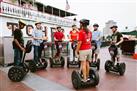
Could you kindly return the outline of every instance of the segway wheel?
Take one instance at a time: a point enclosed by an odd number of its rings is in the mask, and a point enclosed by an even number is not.
[[[95,86],[99,84],[99,76],[98,72],[92,69],[90,69],[89,74],[90,79],[93,79],[94,80],[94,84],[91,86]]]
[[[69,66],[70,58],[68,56],[67,61],[67,68],[69,68]]]
[[[100,59],[97,59],[97,70],[100,70]]]
[[[124,75],[126,68],[126,64],[124,63],[120,63],[119,66],[119,73],[121,76]]]
[[[64,57],[61,57],[60,62],[61,60],[61,67],[64,67],[65,63],[65,61]]]
[[[20,82],[24,77],[24,72],[22,68],[18,66],[13,66],[15,67],[10,68],[8,72],[8,75],[9,79],[15,82]]]
[[[35,63],[36,62],[33,61],[29,62],[29,68],[31,72],[36,72],[37,68]]]
[[[78,75],[80,75],[77,71],[73,71],[71,77],[72,82],[73,86],[75,89],[79,89],[81,87],[81,83],[80,76]]]
[[[105,63],[105,68],[106,72],[110,72],[109,71],[111,65],[111,61],[109,60],[108,59]]]
[[[42,59],[42,61],[44,64],[43,70],[44,69],[46,69],[48,65],[48,62],[44,59]]]
[[[53,59],[52,58],[48,59],[50,60],[50,67],[53,68]]]

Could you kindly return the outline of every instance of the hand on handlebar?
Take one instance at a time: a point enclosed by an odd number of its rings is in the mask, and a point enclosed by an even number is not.
[[[26,51],[25,48],[22,47],[21,49],[24,53]]]

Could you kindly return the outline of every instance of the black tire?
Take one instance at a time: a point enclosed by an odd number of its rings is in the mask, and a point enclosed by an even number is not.
[[[111,61],[109,60],[108,59],[105,63],[105,68],[106,72],[110,72],[109,71],[111,65]]]
[[[77,71],[73,71],[71,77],[72,83],[74,88],[77,89],[81,88],[81,84],[80,75]]]
[[[8,72],[8,75],[9,79],[15,82],[20,82],[24,77],[24,71],[21,67],[17,66],[13,66],[15,67],[10,68]]]
[[[43,70],[44,69],[46,69],[48,65],[48,63],[45,59],[41,59],[44,64]]]
[[[70,58],[68,56],[67,61],[67,68],[69,68]]]
[[[121,76],[124,75],[126,68],[126,64],[124,63],[120,63],[119,66],[119,73]]]
[[[94,84],[91,86],[95,86],[99,84],[99,76],[98,72],[92,69],[90,69],[89,74],[90,79],[93,79],[94,80]]]
[[[53,59],[52,58],[48,59],[50,60],[50,67],[53,68]]]
[[[29,62],[29,68],[31,72],[36,72],[37,68],[35,63],[36,62],[33,61]]]
[[[61,67],[64,67],[65,63],[65,58],[63,57],[62,56],[60,60],[61,62]]]
[[[100,59],[97,59],[97,70],[100,70]]]

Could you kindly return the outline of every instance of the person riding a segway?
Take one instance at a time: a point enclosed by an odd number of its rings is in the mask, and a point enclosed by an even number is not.
[[[98,71],[96,71],[91,68],[90,69],[89,63],[91,60],[92,51],[91,48],[92,47],[91,44],[92,33],[90,31],[87,27],[89,24],[89,20],[85,19],[81,19],[83,20],[80,20],[80,30],[79,34],[78,43],[76,50],[76,55],[78,56],[81,63],[80,67],[80,71],[79,72],[74,70],[72,73],[71,77],[72,76],[71,80],[72,78],[72,83],[74,88],[77,89],[81,88],[85,86],[96,86],[99,82],[99,76],[97,72]]]
[[[25,52],[24,44],[23,33],[21,30],[22,29],[26,26],[26,24],[23,20],[19,20],[18,23],[19,23],[19,27],[16,29],[15,30],[13,33],[14,38],[13,42],[14,56],[14,65],[20,65],[21,60],[23,53],[24,52]]]
[[[92,45],[92,62],[90,66],[93,67],[97,67],[97,70],[101,69],[100,68],[100,59],[98,57],[100,49],[101,43],[102,34],[101,33],[98,29],[99,25],[98,24],[94,24],[93,27],[94,29],[92,33],[92,43],[91,41]]]
[[[54,57],[52,52],[52,54],[53,58],[50,58],[50,67],[57,66],[64,67],[65,61],[64,57],[61,56],[61,50],[63,46],[63,43],[62,43],[65,37],[62,31],[62,29],[59,25],[57,28],[57,30],[54,34],[54,40],[57,52],[56,53]]]
[[[29,62],[29,65],[31,72],[35,72],[37,68],[38,69],[45,69],[47,66],[47,61],[43,58],[41,58],[42,50],[43,50],[43,46],[41,46],[44,40],[47,40],[47,35],[46,37],[42,30],[41,22],[37,21],[35,24],[36,28],[33,30],[32,35],[33,42],[34,52],[34,57],[33,61]]]
[[[77,46],[78,36],[79,31],[78,30],[76,25],[72,25],[72,29],[69,34],[71,35],[69,36],[70,42],[70,56],[68,57],[67,64],[68,69],[70,66],[71,65],[78,65],[79,68],[80,64],[78,60],[75,55],[75,51]]]
[[[126,66],[125,63],[119,63],[120,59],[120,54],[121,50],[120,52],[120,46],[123,41],[123,37],[121,33],[117,31],[117,28],[119,28],[115,25],[109,28],[113,29],[112,30],[113,34],[112,35],[112,39],[111,44],[109,48],[109,52],[111,56],[111,61],[109,60],[106,61],[105,65],[105,69],[108,73],[110,71],[119,72],[121,76],[122,75],[123,75],[125,71]]]

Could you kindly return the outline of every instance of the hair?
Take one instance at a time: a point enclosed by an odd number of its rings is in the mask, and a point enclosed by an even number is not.
[[[82,28],[86,33],[87,35],[89,32],[89,28],[88,30],[87,25],[82,24],[81,30]]]

